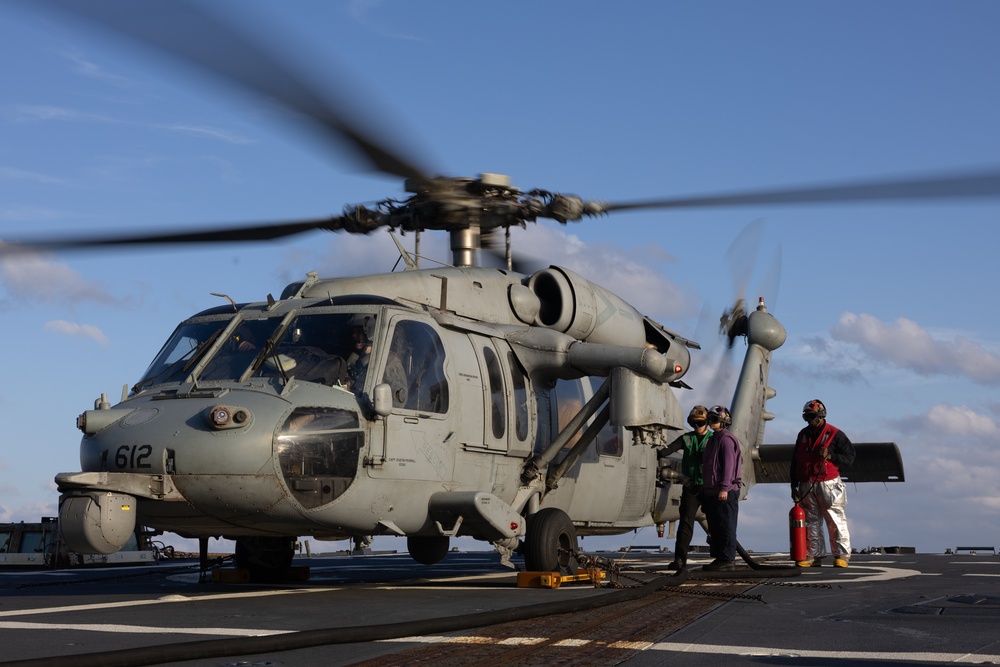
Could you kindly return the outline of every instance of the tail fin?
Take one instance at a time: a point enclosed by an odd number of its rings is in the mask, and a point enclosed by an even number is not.
[[[755,482],[754,452],[763,440],[765,423],[775,416],[765,410],[765,402],[776,394],[767,384],[772,353],[786,341],[786,331],[778,320],[767,311],[761,297],[757,307],[747,318],[745,334],[748,346],[730,410],[733,422],[730,428],[743,445],[743,495]]]

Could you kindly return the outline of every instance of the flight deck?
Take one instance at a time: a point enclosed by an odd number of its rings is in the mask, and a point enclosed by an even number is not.
[[[162,561],[155,565],[93,569],[0,571],[0,664],[93,665],[167,664],[200,667],[228,665],[466,665],[473,664],[700,665],[709,660],[772,665],[1000,663],[1000,645],[994,632],[1000,615],[1000,558],[993,553],[855,555],[848,570],[826,567],[797,571],[783,554],[754,554],[755,563],[770,567],[709,576],[697,568],[708,559],[697,554],[686,577],[666,571],[671,554],[636,552],[597,554],[611,575],[599,585],[583,581],[563,583],[556,588],[517,587],[518,573],[500,565],[496,553],[451,553],[437,566],[419,566],[405,554],[379,554],[295,559],[303,579],[272,585],[218,583],[220,576],[202,576],[196,561]]]

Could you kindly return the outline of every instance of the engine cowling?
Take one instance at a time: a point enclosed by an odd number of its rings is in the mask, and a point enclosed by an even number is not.
[[[578,341],[592,345],[607,345],[622,348],[637,348],[650,352],[658,352],[669,367],[663,371],[646,372],[646,362],[639,362],[637,367],[631,364],[623,364],[659,381],[674,380],[687,373],[690,361],[689,346],[698,346],[667,330],[657,323],[643,315],[620,297],[564,267],[551,266],[527,278],[527,286],[537,299],[539,305],[533,324],[568,335]],[[597,365],[606,367],[606,362]]]
[[[537,272],[528,279],[528,287],[538,298],[541,306],[533,324],[565,333],[581,341],[629,346],[643,346],[646,341],[644,317],[623,299],[566,268],[555,266],[550,267]]]

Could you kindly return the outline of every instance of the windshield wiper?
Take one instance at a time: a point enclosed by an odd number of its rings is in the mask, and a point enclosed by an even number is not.
[[[268,358],[272,358],[281,378],[283,384],[287,384],[288,378],[284,370],[283,365],[280,360],[280,356],[277,352],[277,341],[273,338],[268,338],[263,346],[261,351],[253,361],[250,374],[252,376],[258,372],[260,368]]]

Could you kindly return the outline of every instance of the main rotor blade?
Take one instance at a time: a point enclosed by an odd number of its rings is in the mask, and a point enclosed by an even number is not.
[[[320,219],[285,222],[276,222],[247,226],[135,235],[80,237],[49,240],[40,239],[5,243],[0,240],[0,256],[35,251],[58,250],[96,249],[121,247],[202,243],[221,243],[275,240],[314,230],[336,231],[345,228],[343,217],[333,217]]]
[[[745,205],[848,202],[858,201],[911,200],[1000,196],[1000,170],[945,176],[936,176],[908,179],[862,182],[850,184],[742,192],[691,197],[678,197],[619,203],[607,203],[600,206],[602,213],[628,210],[666,208],[700,208]]]
[[[363,113],[348,114],[343,106],[335,105],[302,77],[300,69],[283,62],[275,54],[266,52],[263,46],[240,34],[191,2],[180,0],[165,2],[137,2],[132,0],[45,0],[40,3],[94,23],[185,63],[295,111],[326,139],[336,139],[340,149],[345,141],[366,162],[366,167],[403,177],[427,180],[424,170],[373,138],[376,132],[363,130],[358,119]],[[363,96],[356,91],[344,91],[354,103]]]

